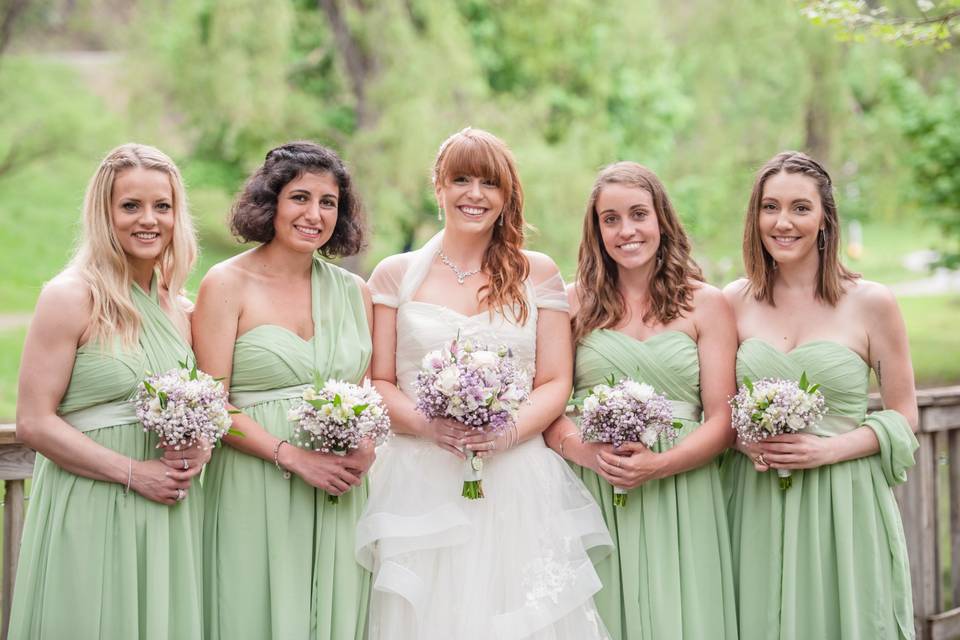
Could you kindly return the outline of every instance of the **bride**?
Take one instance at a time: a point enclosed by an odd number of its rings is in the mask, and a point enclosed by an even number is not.
[[[591,599],[601,586],[587,551],[601,558],[613,545],[597,506],[564,461],[545,445],[540,434],[563,411],[571,388],[572,350],[566,299],[558,267],[545,255],[522,250],[524,225],[522,190],[511,153],[502,141],[485,131],[468,128],[450,137],[441,147],[432,174],[445,229],[418,251],[389,257],[378,265],[369,282],[375,306],[373,377],[387,404],[395,435],[382,449],[371,472],[371,496],[357,529],[357,560],[374,573],[369,626],[370,639],[502,639],[585,640],[608,637]],[[414,382],[425,354],[459,337],[494,347],[505,344],[532,376],[532,390],[513,427],[498,436],[470,434],[455,420],[427,420],[414,410]],[[483,499],[469,501],[461,496],[465,447],[483,457]]]

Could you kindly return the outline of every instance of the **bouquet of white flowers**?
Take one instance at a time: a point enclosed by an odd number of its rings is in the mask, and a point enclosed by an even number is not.
[[[732,409],[732,423],[742,441],[754,443],[776,435],[799,432],[812,426],[822,419],[826,411],[825,401],[818,384],[810,384],[804,371],[799,381],[765,378],[754,382],[745,377],[737,393],[730,401]],[[781,489],[786,490],[792,485],[791,470],[778,469]]]
[[[201,442],[208,446],[216,445],[224,434],[243,435],[231,428],[231,413],[237,413],[227,409],[227,394],[221,382],[187,362],[179,362],[180,367],[161,374],[152,375],[139,384],[134,402],[137,415],[145,430],[156,432],[162,445],[172,447],[177,450],[188,448]]]
[[[585,442],[608,443],[618,447],[625,442],[639,442],[650,448],[659,440],[671,443],[676,437],[676,430],[682,427],[682,423],[673,420],[673,409],[668,399],[658,393],[648,384],[626,379],[615,384],[612,374],[607,383],[594,386],[583,399],[580,426],[581,439]],[[627,490],[614,485],[614,505],[625,506],[627,502]]]
[[[301,400],[288,410],[288,419],[295,423],[292,439],[295,444],[306,449],[343,456],[351,449],[356,449],[365,438],[376,444],[381,444],[389,433],[390,421],[381,396],[368,380],[359,385],[332,379],[322,382],[316,375],[314,384],[303,391]],[[335,505],[339,500],[338,496],[330,495],[327,500]]]

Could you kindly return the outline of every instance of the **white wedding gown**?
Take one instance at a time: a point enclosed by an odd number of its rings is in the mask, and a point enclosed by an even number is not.
[[[598,558],[610,552],[612,542],[597,505],[567,464],[537,437],[486,459],[483,470],[484,500],[462,498],[463,462],[431,442],[397,434],[381,447],[370,475],[370,498],[357,527],[357,560],[374,574],[368,631],[370,640],[487,640],[491,639],[586,640],[609,638],[591,599],[601,586],[588,553]],[[413,384],[424,355],[459,336],[490,345],[508,344],[518,362],[534,371],[536,348],[536,307],[525,326],[516,326],[498,314],[465,316],[442,306],[411,300],[434,260],[440,241],[440,234],[407,260],[401,273],[376,273],[370,284],[375,303],[397,307],[396,370],[399,388],[414,400]],[[567,309],[560,275],[540,286],[527,286],[529,298],[542,308]]]

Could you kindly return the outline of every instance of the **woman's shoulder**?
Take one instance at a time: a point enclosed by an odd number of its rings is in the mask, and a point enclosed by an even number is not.
[[[58,274],[44,285],[38,298],[37,309],[38,313],[44,306],[64,312],[89,312],[93,307],[92,286],[76,269],[68,268]]]
[[[898,308],[896,298],[890,288],[878,282],[858,278],[845,283],[844,296],[860,312],[872,316],[879,313],[887,313]]]

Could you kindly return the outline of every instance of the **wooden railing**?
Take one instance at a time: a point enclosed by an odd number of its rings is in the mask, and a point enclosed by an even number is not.
[[[908,481],[895,490],[902,514],[910,562],[917,640],[947,640],[960,638],[960,386],[920,391],[917,395],[920,414],[919,447],[916,456],[917,465],[910,471]],[[3,618],[0,639],[6,640],[9,616],[24,519],[24,480],[32,474],[34,453],[16,440],[14,425],[0,425],[0,478],[5,485],[3,524],[2,612]],[[879,401],[874,397],[870,408],[879,408]]]

